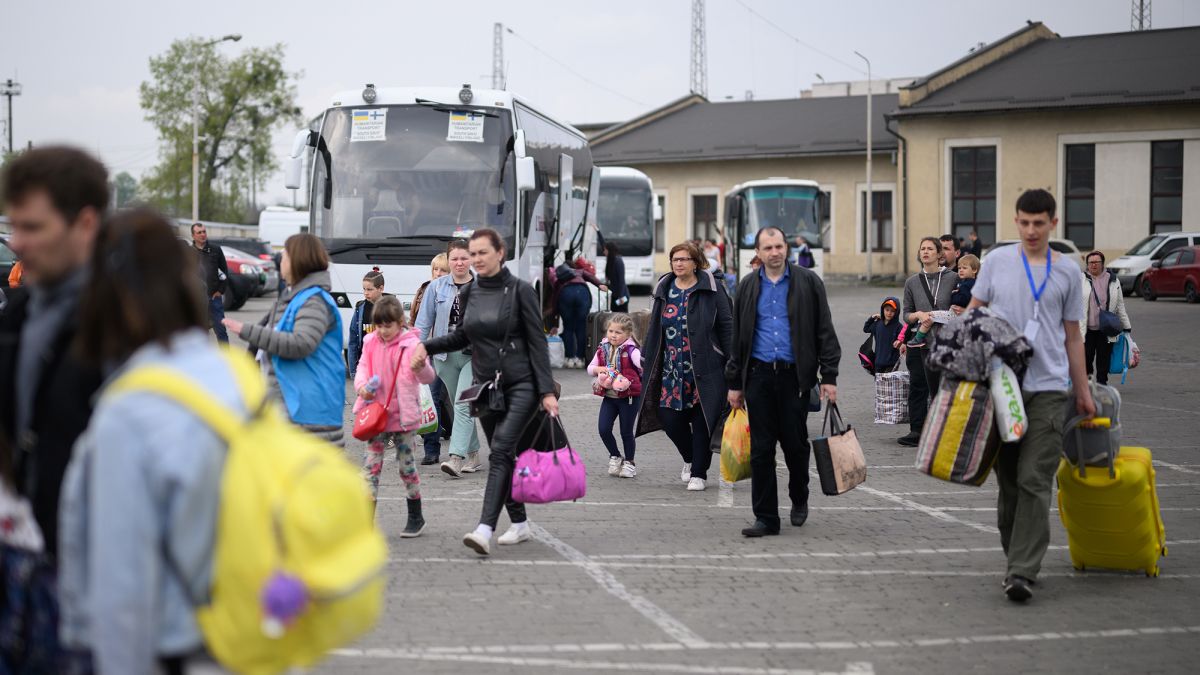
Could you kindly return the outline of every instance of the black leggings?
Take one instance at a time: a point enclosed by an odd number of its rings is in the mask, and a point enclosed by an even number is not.
[[[507,509],[511,522],[520,523],[527,519],[524,504],[511,500],[511,485],[517,449],[526,426],[540,401],[532,383],[516,383],[503,388],[507,411],[498,414],[485,412],[479,418],[489,445],[489,469],[480,522],[495,529],[502,505]],[[486,408],[486,402],[481,406]]]
[[[635,398],[616,398],[604,397],[602,403],[598,418],[598,428],[599,434],[611,457],[620,457],[615,437],[613,433],[613,426],[619,416],[620,422],[620,432],[625,452],[624,459],[634,463],[635,443],[634,425],[638,408]]]
[[[1109,342],[1107,337],[1098,330],[1087,329],[1085,336],[1085,353],[1086,369],[1089,376],[1095,373],[1097,382],[1101,384],[1107,384],[1111,359],[1115,344]]]
[[[691,477],[706,479],[713,454],[710,447],[710,437],[701,406],[696,405],[681,411],[662,407],[657,408],[658,417],[665,432],[676,447],[685,463],[691,464]]]

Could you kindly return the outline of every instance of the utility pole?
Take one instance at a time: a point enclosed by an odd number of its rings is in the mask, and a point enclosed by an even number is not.
[[[865,211],[867,239],[867,259],[866,271],[867,281],[870,282],[873,276],[872,261],[875,245],[875,228],[872,218],[873,214],[872,157],[872,100],[873,86],[871,74],[871,62],[859,52],[853,52],[867,63],[867,93],[866,170],[866,202]]]
[[[199,98],[200,91],[199,70],[198,65],[193,72],[192,108],[192,223],[199,221],[199,178],[198,174],[199,162],[199,143],[200,137],[198,133]],[[204,43],[203,48],[226,41],[237,42],[243,37],[239,34],[230,34]]]
[[[498,22],[494,24],[493,39],[492,82],[492,89],[505,90],[504,71],[503,44],[503,25]]]
[[[705,16],[705,0],[693,0],[692,5],[691,40],[690,92],[707,98],[707,70]]]
[[[1131,31],[1139,31],[1151,29],[1151,0],[1132,0],[1131,7]]]
[[[7,147],[9,155],[14,151],[13,138],[13,113],[12,100],[14,96],[19,96],[22,91],[22,85],[10,78],[2,85],[0,85],[0,95],[7,97]]]

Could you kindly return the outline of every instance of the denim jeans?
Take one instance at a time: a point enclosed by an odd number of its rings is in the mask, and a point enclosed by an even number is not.
[[[591,305],[591,297],[590,292],[585,284],[570,284],[561,289],[558,300],[558,308],[563,324],[563,338],[566,358],[578,358],[588,360],[586,353],[587,339],[586,332],[587,318]]]
[[[227,331],[225,327],[221,322],[225,318],[223,300],[222,296],[210,297],[209,304],[209,313],[213,331],[219,341],[224,343],[228,343],[229,339]]]

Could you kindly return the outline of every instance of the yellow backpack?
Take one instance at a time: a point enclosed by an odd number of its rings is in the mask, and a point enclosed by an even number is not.
[[[313,665],[330,650],[354,640],[375,626],[382,608],[387,547],[383,535],[374,527],[369,495],[360,474],[335,447],[294,426],[267,397],[266,387],[256,365],[245,355],[227,350],[223,352],[249,409],[256,412],[248,419],[205,394],[203,389],[173,369],[157,366],[137,367],[114,382],[104,396],[133,391],[149,392],[167,397],[195,414],[228,443],[216,532],[211,595],[206,604],[197,600],[196,616],[208,649],[222,666],[239,673],[264,674]],[[271,630],[260,599],[269,578],[281,572],[303,581],[308,600],[300,614],[279,633]]]

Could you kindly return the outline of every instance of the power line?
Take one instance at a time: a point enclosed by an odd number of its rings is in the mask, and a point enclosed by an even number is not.
[[[848,68],[863,75],[868,74],[856,66],[803,41],[775,23],[755,10],[742,0],[734,0],[750,13],[793,41],[799,45],[804,47]]]
[[[504,26],[504,29],[508,34],[512,35],[546,58],[553,62],[583,81],[593,86],[606,91],[633,103],[643,107],[649,107],[647,104],[632,98],[620,92],[603,85],[585,76],[572,68],[565,63],[546,52],[533,43],[514,31],[509,26]]]

